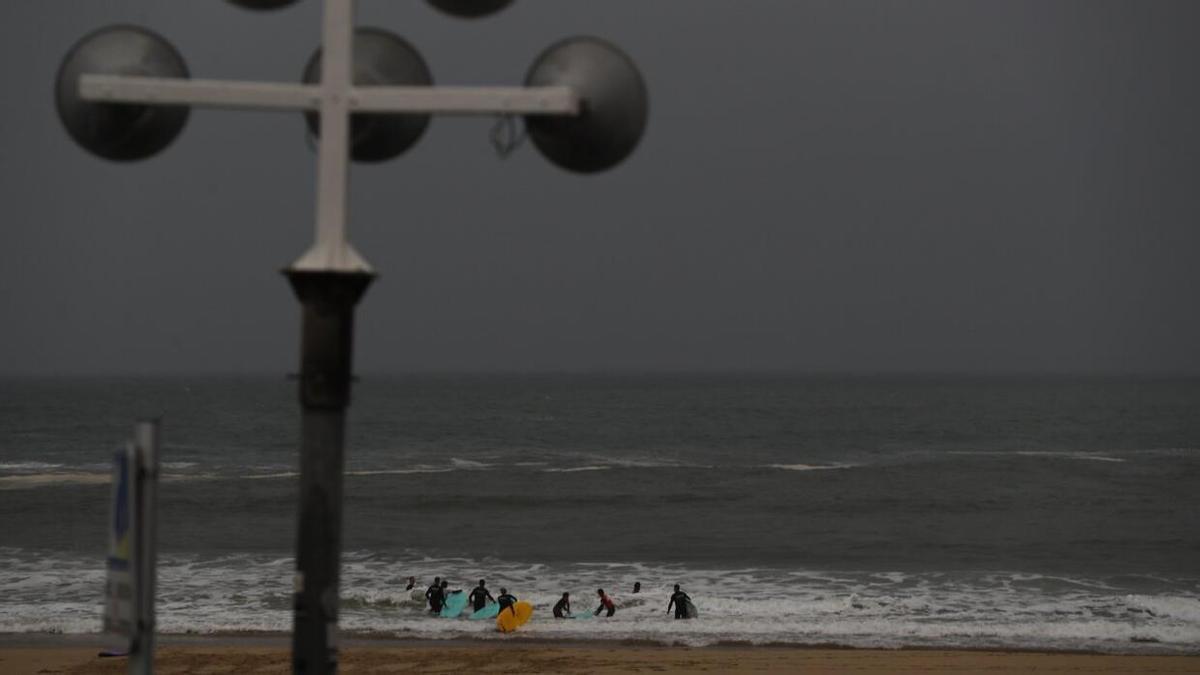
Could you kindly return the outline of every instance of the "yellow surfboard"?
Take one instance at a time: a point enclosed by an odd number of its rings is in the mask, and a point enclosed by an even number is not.
[[[497,615],[496,622],[497,629],[502,632],[512,632],[529,621],[533,612],[533,607],[529,602],[521,601],[502,611]]]

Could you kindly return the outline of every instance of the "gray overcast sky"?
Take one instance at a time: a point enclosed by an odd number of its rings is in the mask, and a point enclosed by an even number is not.
[[[1200,372],[1200,315],[1196,303],[1200,248],[1200,1],[523,0],[489,20],[452,20],[417,0],[360,0],[360,23],[395,30],[420,48],[440,84],[517,84],[539,50],[567,34],[595,33],[624,47],[642,67],[653,98],[649,132],[634,157],[610,173],[586,178],[558,171],[528,145],[507,161],[494,157],[485,120],[436,118],[415,149],[393,162],[353,170],[352,240],[382,274],[359,309],[357,370],[782,369],[808,371],[969,371]],[[148,162],[121,166],[96,159],[72,144],[54,114],[51,89],[59,61],[77,37],[108,23],[142,23],[174,41],[195,76],[296,80],[318,41],[320,2],[307,0],[284,12],[248,13],[218,0],[2,0],[0,9],[0,190],[5,216],[0,227],[0,373],[292,371],[296,369],[299,309],[279,271],[312,241],[314,163],[299,115],[196,111],[179,141]]]

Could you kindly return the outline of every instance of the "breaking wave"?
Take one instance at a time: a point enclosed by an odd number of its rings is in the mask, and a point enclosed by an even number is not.
[[[640,640],[701,646],[729,642],[876,647],[912,646],[1073,650],[1151,653],[1200,653],[1200,579],[1164,579],[1159,577],[1079,578],[1024,573],[862,572],[768,569],[711,569],[663,565],[583,562],[553,565],[407,555],[398,559],[361,551],[347,554],[344,561],[341,628],[352,632],[399,637],[485,639],[496,637],[491,623],[433,618],[403,585],[410,573],[426,584],[436,575],[450,578],[452,587],[469,588],[477,578],[486,578],[493,589],[503,586],[536,606],[535,618],[522,633],[523,638]],[[167,555],[160,561],[159,626],[164,633],[290,630],[290,555],[236,554],[223,556]],[[0,632],[97,633],[103,578],[103,560],[0,548],[0,584],[7,592],[0,604]],[[589,610],[597,587],[605,587],[618,603],[617,616],[584,624],[552,620],[548,609],[563,592],[570,592],[575,605]],[[695,621],[673,621],[665,611],[672,584],[681,583],[702,613]],[[629,589],[639,580],[645,590],[634,596]]]

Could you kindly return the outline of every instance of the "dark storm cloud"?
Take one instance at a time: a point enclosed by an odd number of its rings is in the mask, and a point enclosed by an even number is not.
[[[474,21],[449,20],[418,1],[361,0],[360,22],[394,30],[418,45],[439,83],[517,84],[537,51],[566,34],[591,33],[612,39],[639,61],[653,95],[649,133],[632,159],[611,173],[585,179],[556,170],[528,146],[504,162],[491,154],[487,120],[437,119],[415,149],[395,162],[354,170],[352,239],[382,274],[360,310],[358,370],[669,368],[844,370],[1200,371],[1200,316],[1195,310],[1200,120],[1196,2],[969,2],[522,0],[498,17]],[[278,271],[311,241],[313,162],[298,115],[196,111],[179,141],[144,164],[114,165],[88,156],[71,143],[53,114],[51,90],[58,61],[76,38],[105,23],[140,22],[177,44],[195,76],[296,80],[318,39],[319,2],[307,0],[284,12],[247,14],[217,0],[9,0],[0,4],[0,193],[6,217],[0,232],[0,372],[294,370],[299,312]]]

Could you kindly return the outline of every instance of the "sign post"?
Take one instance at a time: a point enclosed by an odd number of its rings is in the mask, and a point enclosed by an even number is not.
[[[111,510],[108,531],[107,573],[105,591],[106,597],[103,620],[103,628],[105,632],[132,639],[138,622],[135,583],[135,526],[136,510],[132,507],[136,500],[135,487],[136,483],[134,454],[131,447],[127,446],[114,454]]]
[[[127,639],[129,646],[129,674],[134,675],[152,675],[155,646],[155,605],[157,529],[156,524],[159,434],[159,421],[139,422],[135,429],[134,441],[115,454],[108,553],[103,627],[104,631]]]

